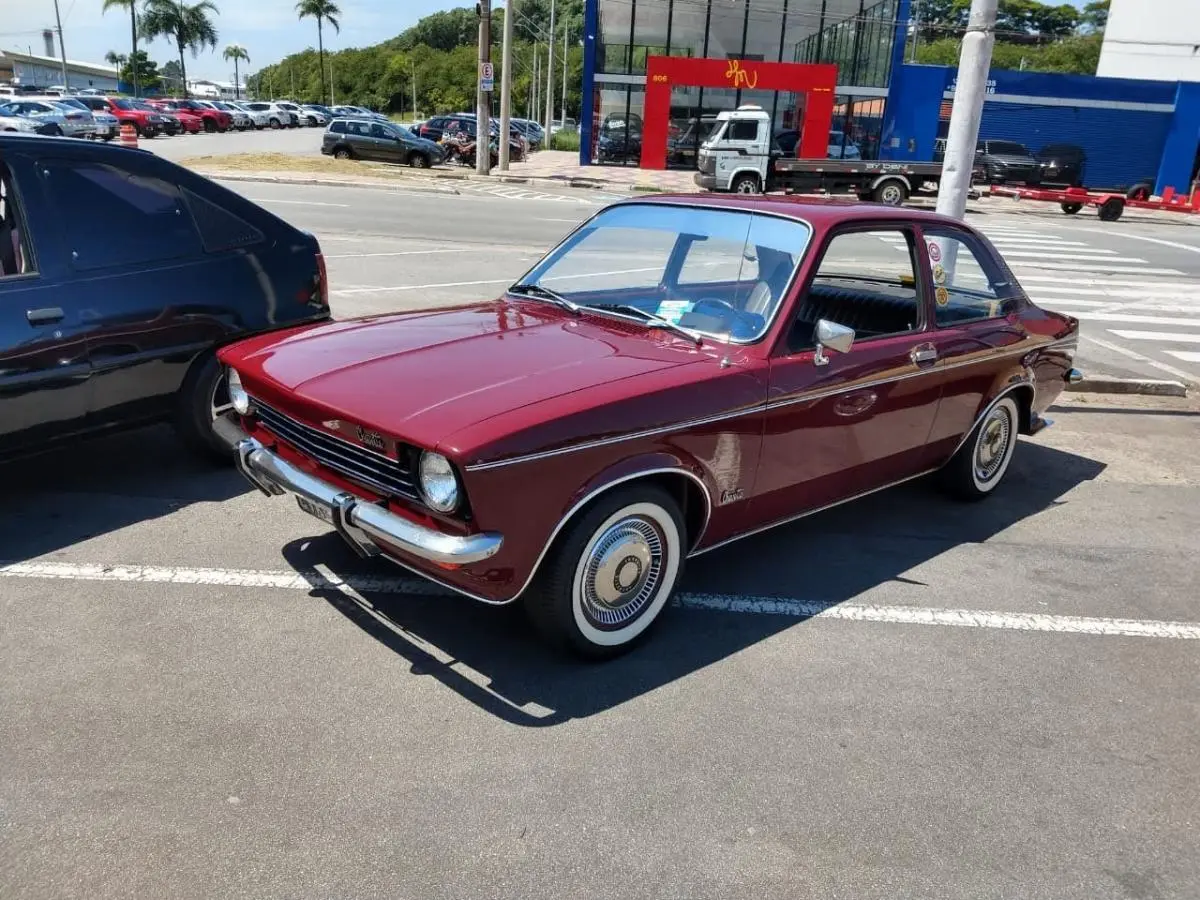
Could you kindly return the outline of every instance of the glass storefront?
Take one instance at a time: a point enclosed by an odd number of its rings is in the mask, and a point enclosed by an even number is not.
[[[883,93],[888,83],[899,0],[590,0],[598,5],[597,70],[594,77],[597,131],[593,138],[593,162],[636,166],[640,158],[646,58],[657,55],[778,62],[835,63],[839,68],[839,87],[847,93],[837,98],[830,156],[873,158],[878,153]],[[667,165],[693,168],[697,149],[719,112],[753,103],[770,112],[783,147],[794,141],[802,99],[785,92],[703,88],[680,85],[672,87]]]

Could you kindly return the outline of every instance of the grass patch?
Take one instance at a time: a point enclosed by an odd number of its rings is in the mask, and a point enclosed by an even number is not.
[[[331,157],[293,155],[278,153],[249,153],[243,154],[198,156],[180,160],[179,164],[203,173],[256,172],[288,173],[393,179],[432,175],[443,178],[461,178],[454,167],[438,167],[432,170],[423,170],[385,163],[335,159]]]
[[[549,149],[564,151],[578,151],[580,148],[580,136],[578,132],[559,132],[550,136]]]

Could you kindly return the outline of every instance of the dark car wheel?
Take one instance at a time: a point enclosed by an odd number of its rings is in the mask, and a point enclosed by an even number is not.
[[[1130,200],[1141,201],[1145,201],[1149,199],[1153,192],[1154,186],[1148,182],[1144,182],[1131,187],[1126,194],[1126,198]]]
[[[52,136],[63,136],[64,134],[63,130],[57,125],[53,125],[51,131],[48,133]]]
[[[205,133],[213,133],[218,130],[216,124],[210,119],[203,119],[203,126]]]
[[[277,118],[270,118],[270,127],[273,129],[281,129],[282,125],[281,121]]]
[[[215,462],[227,462],[230,458],[229,448],[216,434],[213,427],[217,417],[232,409],[224,370],[214,354],[210,353],[194,364],[179,393],[176,418],[176,429],[186,445],[196,454]]]
[[[1075,215],[1082,210],[1083,204],[1075,202],[1065,202],[1061,204],[1062,211],[1068,215]]]
[[[551,644],[590,659],[611,658],[629,650],[643,637],[664,608],[679,581],[687,549],[686,529],[677,503],[668,493],[652,485],[620,487],[605,495],[573,521],[558,538],[524,600],[525,611],[535,627]]]
[[[977,501],[988,497],[998,487],[1008,470],[1018,442],[1020,418],[1017,402],[1010,396],[1005,396],[991,407],[950,461],[938,474],[942,487],[960,500]]]
[[[431,164],[430,159],[426,154],[419,152],[412,152],[408,158],[408,166],[416,168],[430,168]]]
[[[353,152],[347,147],[340,147],[334,150],[333,155],[336,159],[345,160],[353,159]]]

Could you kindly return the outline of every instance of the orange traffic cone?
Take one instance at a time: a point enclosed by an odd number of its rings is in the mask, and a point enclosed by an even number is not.
[[[128,123],[122,123],[120,131],[120,145],[124,147],[137,148],[138,144],[137,134],[132,124]]]

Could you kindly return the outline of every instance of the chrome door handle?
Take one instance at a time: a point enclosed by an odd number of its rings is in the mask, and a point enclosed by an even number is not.
[[[914,348],[910,355],[912,362],[916,364],[933,361],[937,359],[937,351],[933,348]]]

